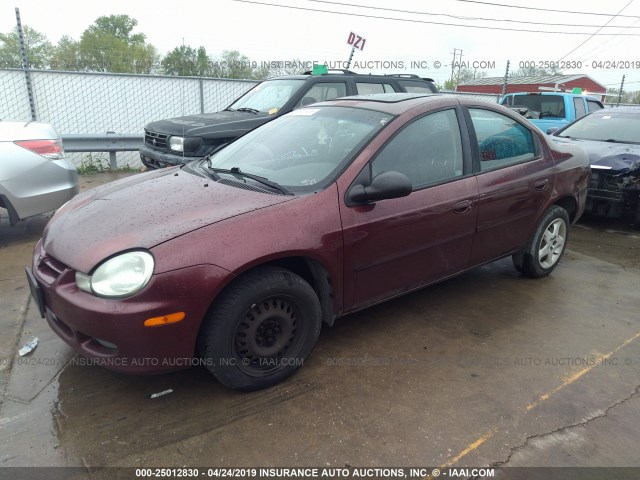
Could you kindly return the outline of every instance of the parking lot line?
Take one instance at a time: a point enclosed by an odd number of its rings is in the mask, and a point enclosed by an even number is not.
[[[449,467],[456,463],[462,458],[477,448],[493,436],[497,431],[496,427],[479,438],[469,445],[463,450],[448,462],[442,466],[444,468]]]
[[[593,364],[586,367],[564,380],[562,384],[554,389],[541,395],[537,400],[527,405],[526,410],[529,411],[546,400],[552,395],[573,383],[594,368],[602,364],[602,361],[607,359],[624,347],[635,340],[640,337],[640,331],[633,336],[624,341],[623,343],[605,355],[601,355],[595,356],[596,360]]]

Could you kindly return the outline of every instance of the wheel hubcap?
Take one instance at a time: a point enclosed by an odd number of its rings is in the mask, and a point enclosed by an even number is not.
[[[238,326],[235,336],[235,348],[244,366],[263,370],[272,369],[278,365],[278,359],[282,358],[289,350],[296,337],[296,329],[297,325],[296,312],[292,304],[288,300],[281,298],[271,298],[252,305]]]
[[[541,267],[547,269],[553,266],[559,259],[564,249],[566,237],[566,223],[561,219],[556,219],[547,226],[540,242],[538,256],[538,260]]]

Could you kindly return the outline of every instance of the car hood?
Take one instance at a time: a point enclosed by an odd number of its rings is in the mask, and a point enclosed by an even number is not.
[[[132,176],[97,188],[77,196],[62,207],[54,216],[46,227],[43,237],[43,246],[46,252],[70,267],[83,272],[89,272],[104,259],[121,251],[138,248],[148,249],[175,237],[223,220],[291,200],[296,197],[258,192],[221,184],[212,180],[189,173],[177,167]]]
[[[558,137],[552,137],[557,141],[561,143],[570,143],[577,144],[584,148],[588,153],[590,162],[592,168],[609,171],[613,174],[622,174],[640,169],[640,145],[576,139],[566,139]]]
[[[549,128],[561,128],[570,123],[566,119],[562,118],[548,117],[549,118],[537,119],[527,119],[545,134]]]
[[[236,132],[236,137],[238,131],[249,131],[266,122],[275,117],[271,116],[264,112],[253,113],[249,112],[227,111],[220,112],[186,116],[161,120],[149,123],[145,128],[151,131],[170,135],[183,136],[203,136],[207,137],[211,136],[224,135],[228,132]]]

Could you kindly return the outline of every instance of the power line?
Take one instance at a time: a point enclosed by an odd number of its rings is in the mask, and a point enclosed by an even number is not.
[[[470,3],[509,8],[522,9],[540,11],[560,13],[564,13],[584,15],[601,16],[611,16],[614,14],[606,13],[584,12],[564,10],[550,9],[530,7],[506,4],[494,3],[482,1],[472,0],[454,0],[459,2]],[[618,17],[623,18],[640,18],[640,16],[626,15],[617,15]]]
[[[559,59],[558,61],[562,60],[582,46],[592,38],[596,35],[609,23],[614,19],[634,1],[630,0],[617,14],[613,16],[599,29],[595,32],[589,35],[589,37],[582,42],[576,47],[572,50]]]
[[[599,43],[598,45],[587,52],[580,54],[583,56],[582,61],[586,61],[594,57],[596,52],[602,51],[607,45],[611,45],[612,40],[616,42],[611,46],[617,45],[625,39],[617,38],[609,38],[604,41]],[[640,21],[640,17],[639,19],[635,20],[633,24],[634,25]],[[623,34],[626,28],[619,32]]]
[[[555,26],[578,27],[597,28],[601,26],[598,24],[555,23],[545,22],[536,22],[511,19],[503,19],[480,17],[474,17],[455,15],[443,13],[439,13],[419,11],[405,10],[356,4],[348,4],[334,1],[324,0],[305,0],[309,2],[328,4],[346,7],[355,7],[359,8],[409,14],[418,15],[441,16],[460,20],[502,22],[536,25]],[[612,25],[607,28],[640,28],[637,26],[624,26]]]
[[[320,13],[326,13],[346,16],[367,18],[414,23],[459,27],[471,28],[489,30],[495,30],[496,27],[449,23],[423,20],[398,18],[364,14],[356,13],[350,13],[337,11],[317,9],[270,3],[251,0],[230,0],[235,2],[283,8]],[[579,32],[551,31],[527,29],[520,29],[501,27],[501,31],[509,31],[527,33],[536,33],[566,35],[596,35],[589,32]],[[638,36],[638,34],[598,33],[602,36]]]

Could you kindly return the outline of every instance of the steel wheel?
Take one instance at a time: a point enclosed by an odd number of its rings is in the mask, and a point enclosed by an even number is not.
[[[225,385],[235,389],[252,390],[268,387],[292,375],[304,362],[311,352],[318,338],[321,326],[321,306],[316,292],[304,279],[290,271],[276,267],[260,267],[239,277],[226,288],[214,302],[201,329],[198,339],[198,350],[208,369]]]
[[[279,359],[284,358],[296,340],[297,326],[295,306],[286,298],[274,297],[252,305],[236,329],[235,338],[235,349],[245,370],[274,370],[280,364]]]

